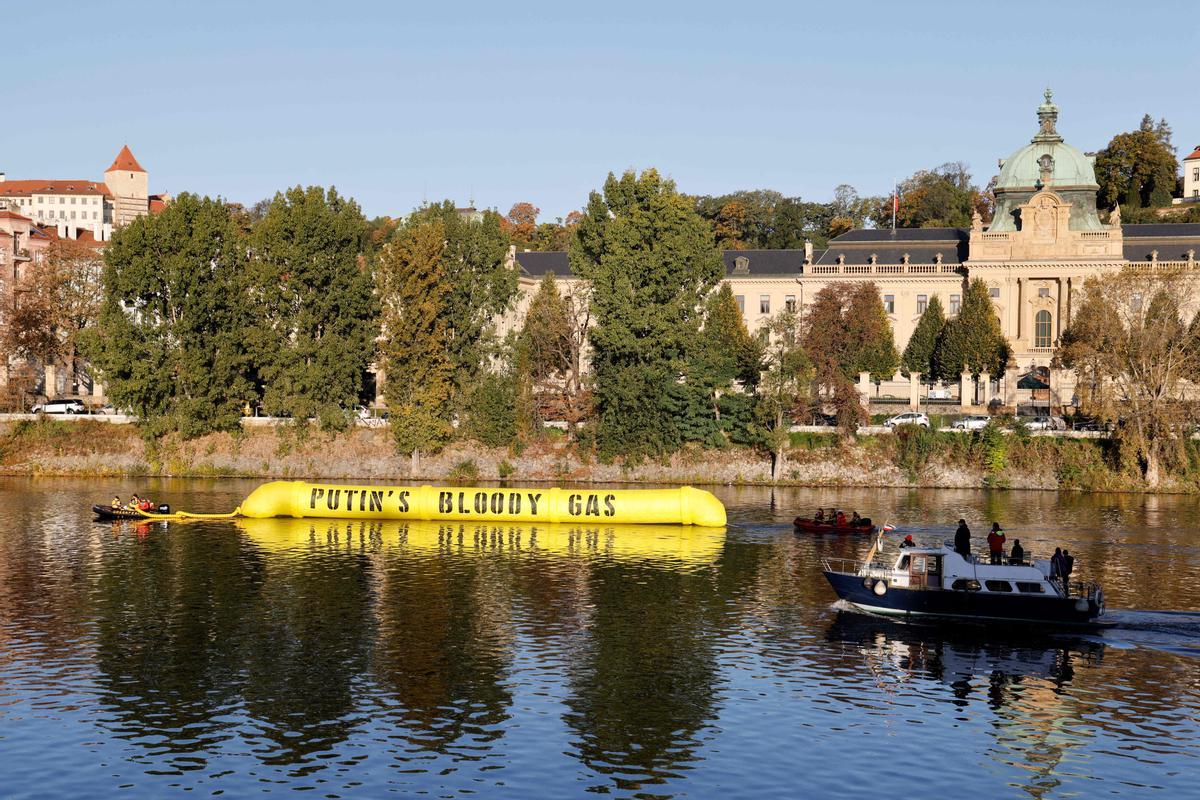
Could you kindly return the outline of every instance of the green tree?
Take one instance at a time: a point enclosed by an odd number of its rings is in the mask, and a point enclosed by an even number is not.
[[[1156,125],[1147,113],[1136,131],[1117,134],[1095,158],[1095,171],[1100,190],[1097,200],[1102,207],[1111,207],[1118,204],[1131,210],[1146,207],[1168,207],[1176,187],[1179,165],[1170,138],[1172,133],[1164,118]]]
[[[187,437],[238,426],[243,404],[252,397],[246,334],[252,320],[246,302],[245,243],[226,206],[219,201],[183,193],[158,214],[140,218],[119,230],[106,250],[103,280],[105,297],[96,328],[86,332],[81,342],[83,352],[103,374],[114,404],[137,413],[151,435],[177,430]]]
[[[698,337],[703,301],[723,275],[723,265],[709,225],[695,212],[692,201],[677,192],[673,183],[650,168],[638,175],[630,171],[618,178],[610,173],[601,192],[592,192],[569,253],[572,272],[591,283],[596,324],[590,332],[598,414],[596,433],[601,454],[657,454],[675,449],[684,440],[676,413],[703,394],[684,380]]]
[[[456,391],[451,399],[456,413],[464,417],[477,380],[488,370],[491,357],[499,355],[501,345],[493,323],[497,316],[507,309],[517,294],[519,276],[515,264],[509,264],[507,259],[509,240],[502,226],[500,214],[487,210],[479,221],[460,214],[451,201],[419,208],[410,216],[408,225],[416,225],[435,221],[441,224],[445,237],[442,265],[448,289],[444,299],[444,320],[448,352],[454,375]]]
[[[974,185],[965,164],[951,161],[933,169],[918,171],[898,185],[899,199],[895,217],[897,227],[912,228],[945,227],[970,227],[973,212],[979,211],[986,219],[990,218],[989,202],[982,191]],[[880,228],[891,227],[893,211],[893,196],[874,198],[871,204],[870,219]]]
[[[527,375],[531,397],[530,420],[535,431],[539,431],[544,420],[562,413],[567,400],[569,379],[574,363],[574,331],[572,322],[570,301],[561,295],[554,273],[547,273],[540,283],[527,311],[517,347],[518,375]]]
[[[824,247],[830,235],[829,225],[835,215],[834,204],[810,203],[798,197],[786,197],[774,190],[743,190],[720,196],[703,196],[695,198],[696,211],[711,224],[720,247],[724,249],[801,249],[806,240],[811,240],[819,247]],[[839,190],[848,189],[856,204],[858,200],[851,187],[839,187]],[[849,196],[843,193],[842,199],[847,200]]]
[[[265,406],[271,413],[287,413],[298,419],[317,417],[326,425],[345,424],[344,410],[358,403],[365,372],[375,350],[379,318],[372,277],[363,260],[368,228],[358,205],[332,189],[295,187],[275,196],[251,232],[251,270],[256,323],[250,339]]]
[[[763,372],[757,388],[755,414],[756,424],[761,434],[761,440],[773,455],[772,479],[777,482],[784,477],[787,449],[790,443],[789,430],[797,414],[807,402],[812,378],[812,368],[802,346],[799,319],[794,312],[784,311],[769,319],[761,333],[761,360]]]
[[[931,298],[906,346],[902,359],[902,371],[905,376],[915,373],[921,373],[928,382],[939,378],[934,365],[934,355],[938,341],[946,324],[946,320],[940,298],[935,294]]]
[[[895,345],[894,336],[878,287],[872,282],[858,285],[850,295],[843,319],[844,330],[847,342],[846,367],[849,376],[855,377],[862,372],[869,372],[875,381],[889,380],[894,377],[900,361]]]
[[[720,423],[720,397],[732,388],[736,380],[752,388],[758,379],[761,362],[760,344],[750,335],[731,289],[727,283],[723,283],[706,301],[704,324],[689,375],[703,390],[711,405],[714,423]]]
[[[953,378],[965,369],[977,378],[984,370],[994,377],[1003,372],[1010,356],[1010,347],[1003,334],[985,282],[978,278],[971,281],[964,296],[959,315],[945,325],[933,356],[933,371],[944,379]]]
[[[382,316],[382,330],[379,359],[388,379],[384,386],[384,396],[390,412],[390,424],[398,450],[412,454],[412,476],[419,475],[421,453],[439,450],[452,436],[453,369],[449,353],[445,320],[446,298],[451,291],[443,266],[445,235],[441,221],[434,219],[404,226],[396,240],[384,248],[378,271]]]

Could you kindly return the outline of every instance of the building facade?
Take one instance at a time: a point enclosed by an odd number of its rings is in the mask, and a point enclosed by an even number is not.
[[[994,217],[988,226],[977,215],[970,228],[856,229],[830,240],[826,250],[724,251],[725,281],[730,285],[752,333],[772,315],[785,308],[806,309],[823,288],[834,282],[873,282],[879,289],[899,348],[902,352],[932,296],[938,295],[949,317],[956,314],[970,279],[985,280],[1003,331],[1012,346],[1015,366],[1004,378],[1010,387],[983,386],[974,393],[979,402],[1012,394],[1019,374],[1049,366],[1060,335],[1069,323],[1085,280],[1134,262],[1193,267],[1200,249],[1200,224],[1121,225],[1119,208],[1102,224],[1098,214],[1094,158],[1067,144],[1057,129],[1059,110],[1048,91],[1037,110],[1038,128],[1030,142],[1001,162]],[[569,291],[575,282],[565,253],[514,253],[525,295],[531,296],[542,276],[553,271]],[[517,312],[522,316],[529,300],[525,297]]]
[[[1200,144],[1182,161],[1183,171],[1182,191],[1179,201],[1183,203],[1192,202],[1200,203]]]
[[[98,242],[108,241],[113,230],[149,213],[169,199],[164,195],[150,195],[148,188],[148,174],[125,144],[105,173],[103,181],[67,179],[32,179],[10,180],[0,172],[0,206],[29,218],[39,226],[53,227],[61,237],[74,239],[82,237]]]

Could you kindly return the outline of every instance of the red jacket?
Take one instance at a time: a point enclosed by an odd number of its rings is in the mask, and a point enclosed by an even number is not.
[[[1001,552],[1005,543],[1006,538],[1003,532],[992,531],[987,537],[987,541],[991,552]]]

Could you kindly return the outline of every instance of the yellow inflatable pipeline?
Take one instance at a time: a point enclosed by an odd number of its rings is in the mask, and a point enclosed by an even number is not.
[[[686,524],[716,527],[726,524],[725,506],[709,492],[688,487],[658,490],[563,489],[559,488],[408,487],[352,486],[278,480],[258,487],[240,504],[240,515],[252,518],[287,516],[297,518],[394,519],[445,521],[560,522],[602,522],[616,524]]]
[[[726,524],[725,506],[709,492],[690,487],[646,490],[612,490],[604,489],[366,486],[309,483],[298,481],[274,481],[256,488],[231,515],[177,513],[169,515],[145,514],[149,518],[165,519],[243,517],[261,519],[274,517],[547,523],[674,524],[720,527]]]
[[[242,518],[235,522],[251,541],[271,552],[286,554],[310,547],[358,547],[375,540],[384,547],[426,553],[443,552],[482,556],[501,553],[571,557],[600,557],[617,561],[658,562],[668,565],[704,565],[714,563],[724,550],[725,528],[669,525],[611,525],[604,523],[557,524],[380,520],[349,520],[281,518],[259,519]]]

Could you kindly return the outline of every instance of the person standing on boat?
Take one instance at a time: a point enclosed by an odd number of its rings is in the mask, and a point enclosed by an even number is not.
[[[970,543],[971,533],[965,519],[960,518],[958,527],[955,534],[955,551],[962,556],[964,560],[969,560],[971,548]]]
[[[1024,560],[1024,550],[1019,539],[1015,539],[1011,549],[1009,563],[1012,564],[1023,564]]]
[[[1064,585],[1068,584],[1072,573],[1075,559],[1069,554],[1069,550],[1065,549],[1062,552],[1062,574]]]
[[[915,543],[911,534],[908,534],[898,547],[902,548],[906,548],[915,547]]]
[[[993,565],[1001,565],[1003,562],[1003,550],[1006,539],[1005,535],[998,522],[994,522],[990,533],[987,538],[990,555],[990,563]]]
[[[1056,548],[1050,560],[1050,577],[1053,579],[1062,579],[1064,568],[1064,558],[1061,548]]]

